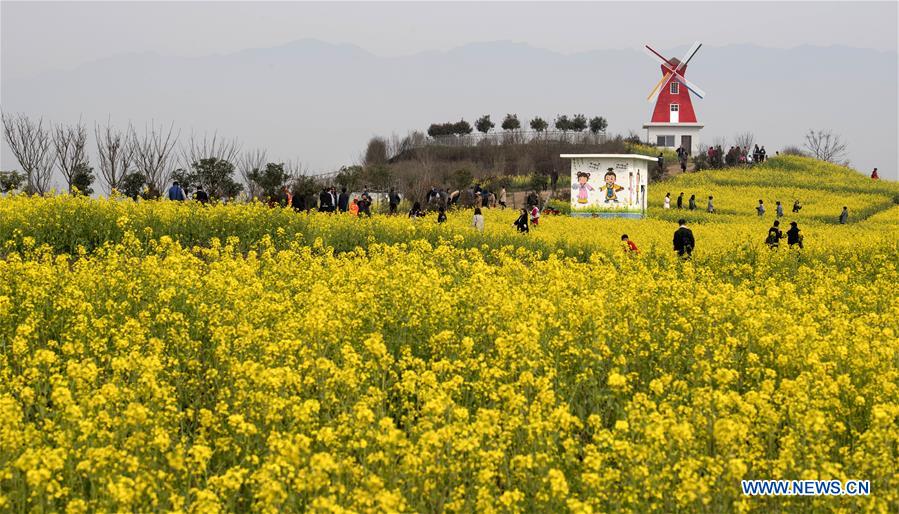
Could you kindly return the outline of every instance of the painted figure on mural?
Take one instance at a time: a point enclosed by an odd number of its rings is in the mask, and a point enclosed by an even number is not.
[[[591,173],[583,172],[578,172],[577,175],[578,184],[573,186],[573,189],[578,189],[577,200],[578,204],[588,204],[589,191],[593,191],[594,189],[588,182]]]
[[[618,203],[617,193],[623,190],[624,188],[616,184],[617,177],[613,168],[608,168],[608,170],[604,177],[605,184],[601,187],[605,191],[604,198],[604,202],[607,203],[611,202]]]

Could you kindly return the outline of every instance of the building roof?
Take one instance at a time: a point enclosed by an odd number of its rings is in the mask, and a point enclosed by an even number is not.
[[[560,154],[560,158],[607,158],[622,159],[626,158],[656,162],[658,158],[637,154]]]

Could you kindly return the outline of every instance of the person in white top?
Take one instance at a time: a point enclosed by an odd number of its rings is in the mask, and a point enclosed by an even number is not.
[[[668,193],[666,193],[666,195],[664,199],[664,209],[670,209],[670,192]]]
[[[478,230],[479,232],[483,232],[484,228],[484,218],[481,212],[481,208],[475,208],[472,222],[472,226]]]

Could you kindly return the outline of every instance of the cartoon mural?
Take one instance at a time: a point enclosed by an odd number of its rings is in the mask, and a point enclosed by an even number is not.
[[[562,155],[563,158],[571,158],[571,207],[572,215],[589,216],[604,216],[642,217],[646,207],[647,180],[649,166],[655,162],[654,158],[634,154],[614,155],[572,155]]]

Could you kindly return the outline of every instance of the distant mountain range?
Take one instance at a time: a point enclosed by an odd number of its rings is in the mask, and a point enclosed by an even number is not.
[[[606,116],[611,133],[643,132],[642,124],[648,120],[652,106],[645,97],[661,75],[659,67],[639,50],[599,50],[566,55],[512,42],[471,43],[445,52],[431,51],[400,57],[379,57],[353,45],[300,40],[282,46],[191,58],[142,53],[114,56],[70,69],[0,82],[0,102],[7,113],[21,111],[55,121],[105,121],[109,116],[115,124],[173,121],[183,134],[217,130],[221,135],[238,138],[247,147],[266,147],[272,160],[301,159],[313,171],[327,171],[354,161],[372,135],[404,134],[411,129],[425,130],[430,123],[464,118],[470,121],[487,112],[498,122],[506,113],[517,113],[523,121],[539,114],[549,121],[559,113]],[[751,131],[770,153],[787,145],[801,145],[808,128],[832,129],[846,138],[853,166],[867,172],[876,165],[887,178],[897,179],[897,53],[833,46],[778,49],[747,45],[719,46],[704,46],[688,68],[687,77],[708,92],[704,100],[693,99],[699,119],[705,126],[700,139],[707,144],[722,136],[731,141],[737,132]],[[4,144],[1,163],[4,169],[18,167]],[[665,49],[665,54],[680,57],[685,48]]]

